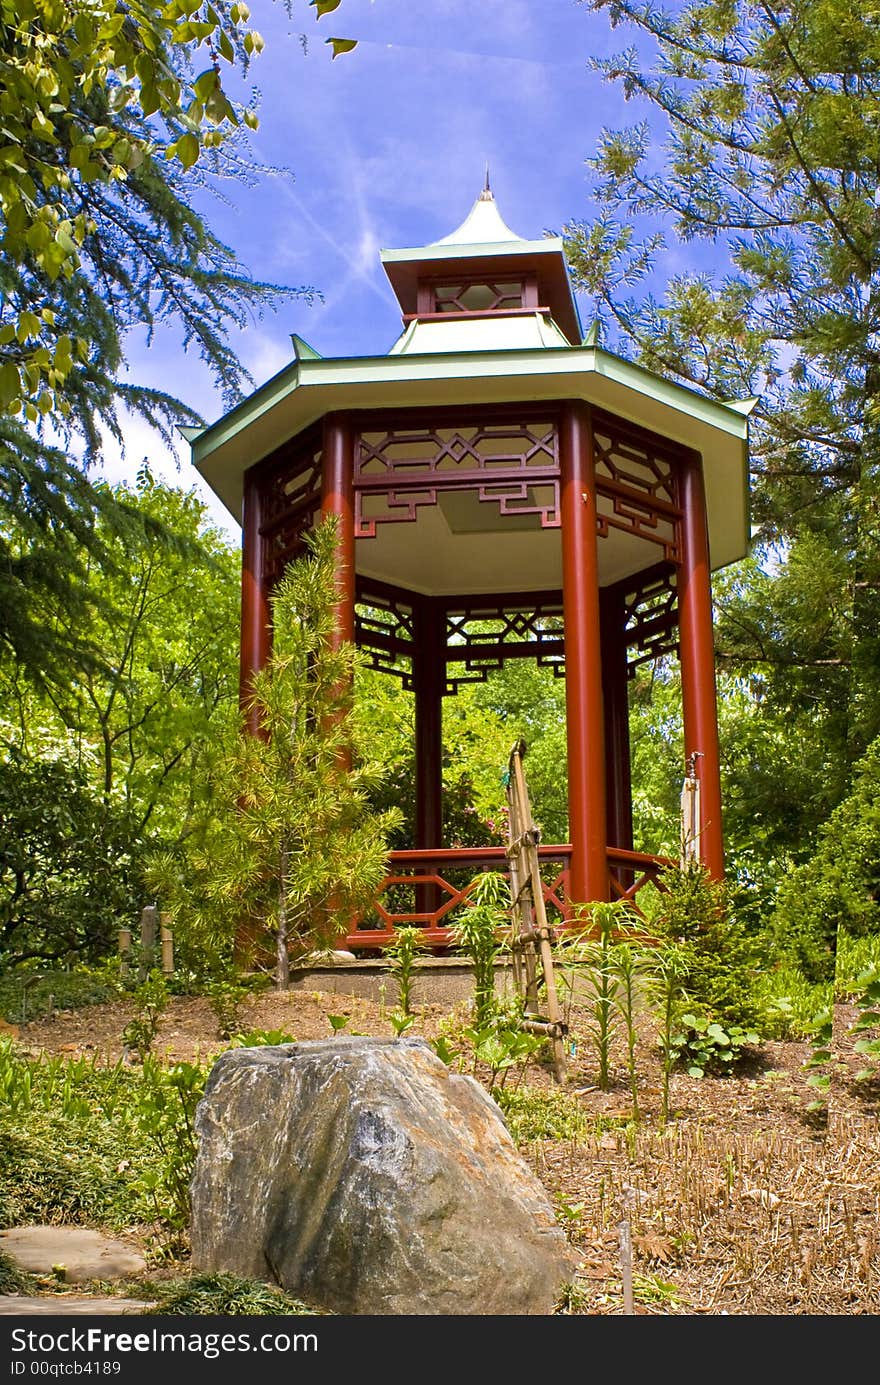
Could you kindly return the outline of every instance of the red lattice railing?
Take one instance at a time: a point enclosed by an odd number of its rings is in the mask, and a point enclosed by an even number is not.
[[[382,884],[372,910],[361,917],[344,941],[348,949],[378,951],[393,938],[396,928],[407,924],[422,927],[425,943],[437,952],[452,947],[452,929],[455,912],[466,905],[481,871],[509,872],[506,848],[500,847],[396,851],[389,854],[389,872]],[[655,881],[669,859],[615,848],[608,848],[609,877],[612,897],[632,900],[640,889]],[[537,849],[542,869],[543,891],[549,921],[558,925],[571,921],[568,884],[571,845],[542,845]]]

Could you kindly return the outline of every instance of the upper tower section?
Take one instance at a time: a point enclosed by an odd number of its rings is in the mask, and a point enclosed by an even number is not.
[[[582,334],[560,237],[526,240],[512,232],[500,215],[488,181],[461,226],[447,236],[424,247],[381,251],[380,259],[403,312],[404,331],[389,354],[409,354],[580,346]]]

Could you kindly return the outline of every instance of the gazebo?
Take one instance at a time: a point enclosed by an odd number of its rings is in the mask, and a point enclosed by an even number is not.
[[[483,678],[509,658],[535,658],[565,678],[570,840],[541,846],[548,902],[566,918],[572,904],[632,895],[661,868],[658,858],[633,849],[627,683],[637,664],[674,651],[679,654],[686,762],[698,784],[695,851],[718,879],[724,870],[710,572],[744,556],[748,540],[748,417],[753,401],[717,402],[601,348],[595,331],[582,333],[560,238],[522,239],[505,226],[487,184],[459,229],[426,247],[381,251],[381,261],[402,311],[403,331],[385,356],[324,359],[296,335],[290,364],[212,426],[188,433],[195,467],[243,527],[241,665],[242,698],[271,648],[270,594],[285,566],[302,551],[303,534],[324,515],[338,516],[338,636],[357,643],[374,667],[402,678],[415,697],[416,837],[414,849],[390,854],[388,882],[369,932],[353,926],[348,946],[378,948],[402,921],[420,922],[435,948],[449,943],[448,916],[466,895],[460,872],[506,868],[504,847],[453,851],[442,843],[442,704],[464,680]],[[411,901],[403,911],[392,904],[407,881]]]

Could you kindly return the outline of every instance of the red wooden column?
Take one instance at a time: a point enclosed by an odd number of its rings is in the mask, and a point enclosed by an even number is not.
[[[247,713],[247,730],[254,735],[260,735],[259,715],[255,709],[248,709],[253,677],[267,662],[271,648],[271,614],[264,574],[264,541],[260,532],[262,520],[262,501],[258,468],[253,467],[244,473],[241,605],[240,672],[240,705]]]
[[[323,425],[321,514],[323,518],[333,515],[338,518],[335,570],[335,580],[338,598],[335,610],[336,620],[335,636],[337,643],[355,640],[355,552],[354,529],[354,433],[349,417],[344,412],[326,415]]]
[[[420,596],[413,601],[413,680],[415,707],[415,790],[416,794],[415,847],[423,849],[439,848],[442,844],[442,701],[446,680],[445,610],[438,600]]]
[[[604,749],[595,482],[591,422],[588,407],[577,400],[564,403],[560,417],[561,523],[566,675],[566,708],[569,787],[569,833],[572,846],[570,892],[573,903],[607,899],[608,891]]]
[[[619,589],[604,588],[600,593],[601,661],[604,719],[607,825],[609,844],[627,850],[633,850],[632,802],[627,660],[624,595]]]
[[[688,453],[680,467],[681,557],[677,581],[680,636],[680,653],[685,757],[695,756],[696,772],[700,787],[699,856],[714,878],[722,879],[724,871],[720,778],[720,755],[718,734],[709,550],[705,494],[702,466],[698,453]]]

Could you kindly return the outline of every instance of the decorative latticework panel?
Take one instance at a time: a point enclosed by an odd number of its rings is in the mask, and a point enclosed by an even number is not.
[[[357,646],[366,656],[371,667],[399,678],[406,690],[413,691],[414,614],[412,601],[407,599],[407,594],[385,584],[367,579],[358,579],[355,615],[355,637]]]
[[[320,427],[315,427],[293,440],[289,446],[269,462],[260,480],[261,494],[261,536],[264,542],[264,579],[270,588],[280,579],[287,565],[304,551],[303,536],[312,526],[321,504],[322,432]]]
[[[624,587],[624,627],[628,653],[628,673],[634,677],[636,666],[663,656],[678,654],[679,643],[677,597],[674,568],[665,564],[660,564],[633,577],[631,584]]]
[[[438,504],[438,492],[449,490],[475,490],[481,504],[494,505],[502,516],[536,516],[540,528],[560,527],[558,442],[556,426],[550,414],[509,420],[488,416],[472,421],[451,420],[446,426],[363,426],[357,443],[354,478],[356,538],[374,537],[379,524],[415,521],[419,508]]]
[[[467,682],[484,682],[492,670],[500,668],[509,658],[534,658],[539,664],[552,667],[557,676],[564,674],[564,635],[561,593],[551,592],[470,600],[446,607],[447,690],[454,693],[460,684]]]
[[[593,424],[597,501],[597,522],[599,535],[605,538],[612,527],[661,546],[665,560],[677,562],[679,555],[679,524],[681,512],[678,502],[675,451],[660,440],[603,414],[595,413]]]
[[[493,311],[523,307],[523,281],[472,282],[433,285],[433,311],[441,313],[468,313]]]

